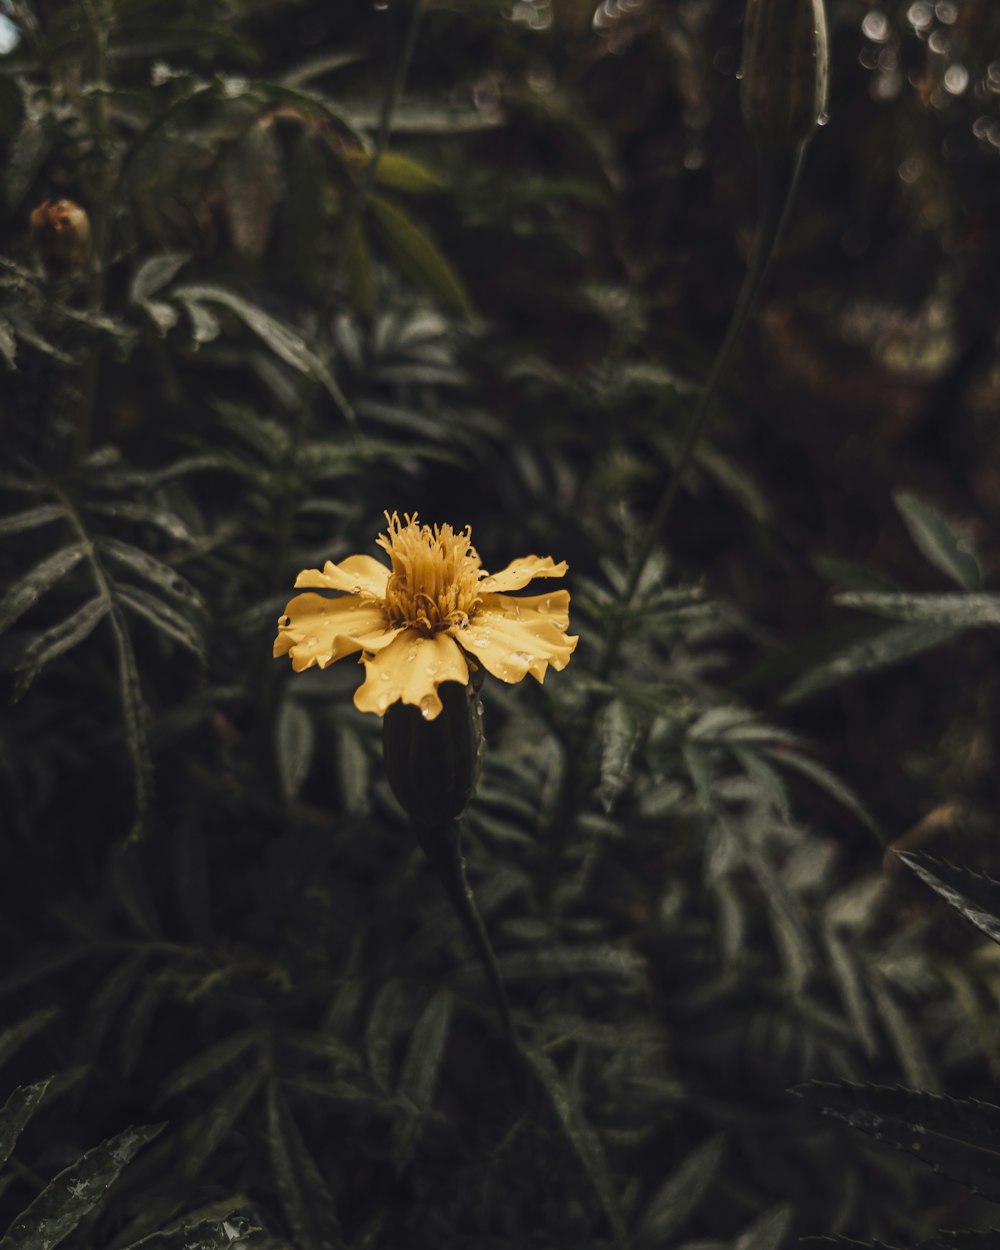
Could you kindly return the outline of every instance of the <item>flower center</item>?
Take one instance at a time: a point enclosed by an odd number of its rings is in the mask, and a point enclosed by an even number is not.
[[[400,522],[398,513],[386,514],[387,533],[379,536],[377,542],[389,555],[392,566],[384,597],[384,608],[389,625],[412,627],[430,635],[452,627],[466,628],[480,604],[479,583],[484,574],[478,554],[471,544],[471,528],[455,533],[450,525],[430,526],[419,524],[417,515],[404,514],[404,523]]]

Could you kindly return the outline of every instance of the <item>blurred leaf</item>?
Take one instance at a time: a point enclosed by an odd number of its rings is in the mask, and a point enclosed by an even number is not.
[[[734,1243],[733,1250],[779,1250],[786,1238],[791,1225],[794,1212],[790,1206],[779,1206],[759,1217]]]
[[[11,1225],[0,1243],[0,1250],[50,1250],[71,1233],[88,1213],[102,1201],[108,1188],[137,1152],[160,1133],[165,1125],[160,1124],[129,1129],[88,1152],[53,1179]]]
[[[49,1007],[40,1009],[21,1021],[0,1032],[0,1067],[4,1064],[27,1042],[61,1014],[61,1007]]]
[[[296,798],[309,771],[314,751],[315,737],[311,713],[297,700],[290,696],[284,699],[279,710],[276,725],[276,744],[279,774],[286,803]]]
[[[846,592],[835,597],[839,605],[902,621],[913,623],[919,622],[956,632],[971,628],[1000,626],[1000,595],[966,593],[928,594]]]
[[[108,613],[110,605],[105,595],[97,595],[75,611],[68,617],[36,636],[18,661],[14,696],[17,700],[25,693],[43,667],[85,640]]]
[[[0,536],[14,534],[39,527],[50,523],[56,520],[65,520],[65,510],[58,504],[45,504],[27,510],[0,518]]]
[[[290,1111],[276,1084],[272,1081],[268,1096],[268,1142],[271,1160],[280,1200],[298,1244],[305,1250],[329,1250],[343,1245],[338,1218],[332,1197],[315,1163],[304,1144]]]
[[[200,1174],[206,1162],[217,1149],[226,1142],[242,1119],[264,1081],[265,1075],[261,1068],[257,1068],[241,1076],[222,1096],[209,1105],[203,1116],[196,1119],[192,1125],[194,1131],[184,1157],[183,1164],[186,1174],[193,1178]]]
[[[0,1168],[6,1163],[22,1131],[42,1102],[48,1089],[50,1082],[46,1080],[33,1085],[19,1087],[13,1091],[0,1111]]]
[[[473,317],[474,310],[469,296],[461,280],[449,261],[445,258],[427,233],[400,208],[379,196],[372,194],[367,202],[389,248],[400,267],[409,277],[454,310],[468,317]]]
[[[200,633],[190,621],[164,600],[142,588],[126,585],[117,585],[116,596],[122,606],[144,620],[163,635],[192,653],[202,661],[206,658],[205,647]]]
[[[197,284],[174,288],[173,297],[187,303],[216,303],[230,310],[280,359],[297,371],[321,384],[352,427],[356,425],[354,412],[340,388],[319,356],[298,332],[265,311],[255,304],[225,287],[207,284]]]
[[[789,767],[807,777],[856,817],[861,823],[878,837],[881,837],[879,827],[856,794],[835,774],[818,761],[797,751],[779,749],[765,752],[785,766]]]
[[[424,1112],[430,1109],[438,1077],[444,1058],[453,1005],[452,995],[446,990],[440,990],[432,998],[415,1025],[403,1064],[397,1092],[418,1110]]]
[[[906,661],[953,639],[965,626],[920,622],[900,625],[880,632],[853,644],[838,654],[810,669],[796,680],[781,697],[781,704],[792,705],[851,678],[883,669]],[[915,596],[891,596],[891,598],[919,598]],[[844,603],[846,596],[839,596],[838,602]],[[867,606],[862,603],[847,606]]]
[[[134,303],[143,303],[171,281],[191,257],[187,252],[167,252],[150,258],[143,262],[133,278],[129,299]]]
[[[5,318],[0,318],[0,355],[9,369],[16,369],[16,341],[13,329],[9,322]]]
[[[614,807],[616,799],[628,781],[629,764],[638,736],[638,726],[634,716],[623,701],[615,699],[608,704],[603,713],[601,724],[601,752],[599,798],[606,813],[610,814]]]
[[[922,854],[896,852],[897,856],[927,884],[994,942],[1000,943],[1000,883],[985,875]]]
[[[1000,1108],[975,1100],[959,1100],[910,1089],[843,1083],[812,1082],[793,1091],[824,1112],[914,1157],[993,1201],[1000,1199],[1000,1171],[996,1165],[1000,1153]]]
[[[615,1190],[609,1165],[599,1137],[584,1115],[578,1100],[547,1056],[540,1051],[522,1044],[521,1053],[542,1084],[566,1136],[582,1165],[607,1220],[619,1250],[626,1250],[631,1244]]]
[[[80,562],[87,554],[87,547],[79,543],[64,548],[43,560],[11,587],[0,602],[0,634],[7,629],[45,593]]]
[[[899,490],[893,494],[893,500],[905,523],[916,546],[931,563],[965,591],[979,591],[982,584],[982,572],[975,554],[966,540],[959,535],[944,516],[909,492]]]
[[[230,1066],[259,1040],[259,1029],[247,1028],[236,1032],[209,1046],[176,1069],[167,1079],[158,1095],[157,1104],[165,1102]]]
[[[723,1157],[726,1139],[720,1134],[702,1143],[670,1174],[648,1202],[639,1220],[637,1238],[641,1246],[658,1247],[666,1244],[697,1210],[710,1190]]]

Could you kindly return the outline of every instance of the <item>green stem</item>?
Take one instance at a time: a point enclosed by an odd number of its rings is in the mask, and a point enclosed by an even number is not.
[[[803,144],[794,153],[758,150],[759,202],[754,242],[743,284],[724,338],[716,354],[694,415],[677,458],[668,472],[660,496],[632,561],[622,600],[622,609],[611,629],[598,672],[600,678],[606,681],[616,661],[630,611],[634,606],[640,584],[651,555],[673,510],[680,488],[705,428],[712,405],[733,353],[754,307],[769,269],[795,193],[805,150]]]
[[[464,859],[460,843],[460,826],[457,820],[427,828],[414,827],[419,844],[433,867],[446,892],[454,910],[472,941],[488,978],[504,1031],[519,1053],[520,1048],[511,1016],[508,998],[494,952],[466,876]]]
[[[382,99],[379,126],[374,146],[363,174],[357,185],[342,231],[337,264],[334,270],[335,276],[339,276],[355,243],[367,201],[374,187],[380,162],[388,146],[394,116],[404,89],[414,51],[425,0],[413,0],[402,47],[393,72],[387,79]]]
[[[96,162],[96,172],[90,192],[91,258],[86,307],[90,313],[102,313],[105,307],[110,243],[110,211],[114,179],[108,147],[110,140],[110,119],[106,92],[108,80],[108,42],[111,25],[110,7],[99,0],[81,0],[86,48],[86,78],[90,90],[90,127]],[[83,396],[79,411],[75,439],[75,456],[79,460],[90,446],[100,373],[101,349],[98,343],[93,348],[84,368],[81,386]]]

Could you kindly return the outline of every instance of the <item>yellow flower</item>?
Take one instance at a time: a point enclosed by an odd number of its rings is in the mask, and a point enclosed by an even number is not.
[[[387,531],[376,540],[392,561],[390,567],[367,555],[358,555],[298,574],[295,586],[348,592],[335,599],[312,593],[293,597],[279,621],[274,656],[289,654],[296,672],[317,665],[323,669],[342,657],[359,652],[367,675],[353,698],[358,709],[382,715],[397,701],[417,706],[426,719],[435,720],[443,707],[437,690],[442,681],[468,684],[470,671],[480,666],[507,683],[519,682],[528,672],[541,683],[549,666],[561,671],[566,666],[579,639],[567,636],[569,591],[560,590],[537,596],[516,598],[502,592],[520,590],[535,578],[564,577],[568,566],[546,557],[529,556],[514,561],[500,573],[488,575],[471,543],[471,528],[457,533],[448,525],[420,526],[417,515],[386,514]]]

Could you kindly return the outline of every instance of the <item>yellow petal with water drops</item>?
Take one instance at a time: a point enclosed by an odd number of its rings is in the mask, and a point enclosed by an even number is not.
[[[437,687],[443,682],[456,681],[464,685],[468,683],[469,673],[467,660],[453,638],[444,633],[425,636],[412,629],[405,629],[389,645],[372,657],[363,657],[366,674],[365,680],[354,696],[354,704],[361,711],[383,715],[392,704],[399,701],[418,707],[426,719],[434,720],[443,709]]]
[[[466,629],[455,631],[454,635],[464,649],[472,654],[493,675],[508,683],[519,682],[528,672],[541,683],[549,665],[559,671],[566,667],[579,639],[566,634],[570,596],[568,591],[560,590],[547,595],[519,598],[498,594],[485,594],[473,623]]]
[[[389,568],[369,555],[358,554],[347,557],[339,565],[327,560],[322,571],[315,569],[304,570],[298,574],[295,583],[296,588],[324,588],[355,593],[364,593],[381,598],[384,594],[390,573]]]
[[[288,604],[279,622],[279,632],[273,647],[274,657],[289,654],[295,671],[302,671],[315,665],[325,669],[336,660],[359,650],[374,651],[388,646],[397,632],[388,627],[380,604],[352,596],[334,598],[308,593],[294,597]]]
[[[555,563],[551,557],[528,556],[512,561],[506,568],[495,574],[486,577],[479,584],[479,590],[486,592],[503,592],[521,589],[536,577],[563,577],[569,568],[565,561]]]

